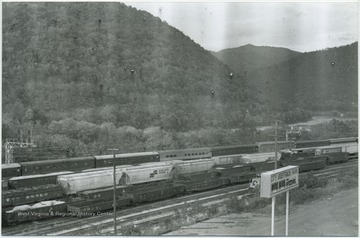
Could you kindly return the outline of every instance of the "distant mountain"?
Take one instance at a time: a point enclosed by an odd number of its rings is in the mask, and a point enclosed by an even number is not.
[[[218,52],[213,52],[211,53],[220,60],[228,65],[235,71],[239,73],[243,74],[245,70],[248,72],[253,71],[254,69],[267,67],[281,62],[286,61],[294,57],[301,55],[301,53],[284,48],[261,46],[256,46],[249,44],[248,45],[242,46],[235,48],[225,49]]]
[[[232,49],[227,49],[213,54],[231,67],[236,72],[240,74],[244,74],[243,70],[246,70],[246,80],[253,89],[259,92],[260,98],[268,107],[278,110],[288,110],[295,107],[313,111],[329,111],[334,110],[345,111],[349,111],[357,110],[358,86],[358,44],[354,43],[350,45],[322,50],[313,52],[303,53],[294,52],[287,49],[268,47],[258,47],[250,45]]]

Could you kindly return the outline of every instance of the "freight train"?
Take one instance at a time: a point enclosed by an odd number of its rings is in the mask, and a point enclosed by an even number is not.
[[[147,152],[120,154],[116,154],[116,165],[121,165],[138,164],[150,162],[159,162],[175,160],[181,160],[204,159],[219,156],[238,154],[248,154],[270,152],[275,152],[275,146],[274,142],[260,142],[252,145],[243,145],[199,148],[187,149],[170,150],[155,152]],[[19,176],[52,173],[66,171],[80,171],[85,169],[100,168],[114,165],[113,164],[113,155],[98,155],[85,157],[37,161],[13,163],[14,164],[2,164],[2,179]],[[322,146],[327,146],[340,143],[348,143],[357,142],[358,138],[354,137],[352,138],[342,138],[326,140],[308,141],[300,141],[296,142],[288,141],[281,141],[277,142],[277,150],[281,150],[295,148],[313,147]]]
[[[205,158],[194,160],[172,160],[161,162],[142,163],[138,165],[125,165],[117,166],[115,173],[116,187],[116,206],[121,207],[131,206],[141,203],[159,200],[194,192],[202,191],[240,183],[247,183],[258,176],[262,172],[274,169],[275,152],[268,153],[227,155],[223,155],[210,158]],[[51,217],[55,214],[61,214],[81,217],[86,216],[93,216],[101,212],[112,208],[114,172],[112,167],[102,167],[100,168],[86,169],[81,172],[66,172],[43,175],[22,176],[10,179],[13,189],[3,192],[2,201],[3,212],[2,219],[5,224],[9,224],[40,219]],[[348,152],[341,152],[336,148],[343,148],[338,145],[334,147],[319,147],[316,151],[312,148],[306,149],[282,150],[277,158],[279,166],[298,165],[301,172],[323,168],[330,164],[338,162],[346,162],[348,158]],[[43,185],[32,187],[31,178]],[[41,211],[42,216],[33,216],[37,211]],[[49,203],[38,203],[45,200]]]

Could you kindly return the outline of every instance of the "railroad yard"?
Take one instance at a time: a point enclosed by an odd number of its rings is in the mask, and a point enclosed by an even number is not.
[[[158,235],[162,234],[169,235],[207,235],[204,227],[211,225],[214,229],[212,234],[221,235],[265,235],[269,230],[269,206],[253,211],[234,212],[234,204],[239,203],[246,209],[247,204],[256,196],[247,183],[241,184],[169,199],[152,203],[147,203],[134,207],[128,207],[117,212],[117,223],[118,235]],[[86,218],[73,217],[66,213],[60,214],[55,218],[22,223],[16,226],[2,227],[2,235],[113,235],[113,215],[111,211],[105,211]],[[358,196],[355,189],[336,192],[330,197],[323,197],[318,200],[293,207],[290,220],[290,230],[292,224],[299,229],[293,231],[300,233],[296,235],[317,235],[321,230],[319,225],[317,230],[307,228],[311,225],[311,219],[304,218],[305,213],[312,217],[307,211],[307,206],[320,208],[323,219],[335,213],[325,212],[324,208],[337,204],[344,196],[345,206],[343,212],[335,212],[340,216],[346,216],[345,220],[337,217],[336,227],[343,227],[340,221],[350,221],[349,229],[344,227],[344,233],[333,233],[335,234],[353,236],[357,231],[357,218],[352,211],[357,210],[357,203],[351,202],[353,198]],[[320,181],[334,181],[349,174],[357,173],[358,167],[358,160],[350,160],[345,163],[335,164],[324,169],[311,172]],[[252,221],[261,224],[262,229],[258,229],[258,234],[248,230],[254,225],[248,224]],[[328,235],[333,231],[326,226],[333,226],[334,221],[329,222],[321,223]],[[283,216],[279,215],[276,222],[279,232],[283,230],[282,226]],[[241,222],[247,226],[238,226]],[[318,222],[323,221],[316,219],[312,222]],[[223,217],[226,213],[231,215]],[[300,215],[295,217],[299,211]],[[335,231],[340,232],[341,228]]]

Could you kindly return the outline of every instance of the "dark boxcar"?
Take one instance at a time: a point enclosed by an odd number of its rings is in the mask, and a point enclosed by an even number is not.
[[[160,186],[152,186],[145,188],[135,190],[129,194],[130,199],[132,204],[138,204],[144,202],[146,202],[155,201],[172,197],[177,195],[181,195],[185,193],[185,187],[183,184],[165,183],[167,184],[164,183]]]
[[[211,156],[211,149],[207,147],[205,148],[199,148],[187,149],[171,150],[159,151],[160,162],[161,161],[182,160],[192,160],[197,159],[210,158]]]
[[[64,202],[56,201],[58,202],[51,205],[45,205],[37,207],[36,204],[32,206],[28,206],[16,207],[14,209],[7,211],[3,212],[3,216],[2,218],[4,223],[9,225],[13,225],[22,222],[38,220],[56,216],[58,214],[62,214],[66,213],[67,207],[66,203]]]
[[[275,142],[271,141],[273,142],[260,142],[256,143],[258,146],[258,151],[259,153],[270,152],[275,152]],[[278,141],[276,144],[277,149],[278,151],[286,149],[290,149],[294,147],[294,142],[290,141]]]
[[[139,152],[141,153],[136,153],[116,154],[115,157],[116,165],[131,165],[144,163],[153,162],[160,162],[159,155],[157,152]],[[104,167],[108,167],[113,165],[113,155],[103,155],[99,156],[95,156],[95,160],[96,160],[95,164],[96,168]]]
[[[65,171],[63,172],[59,172],[47,174],[32,175],[16,177],[9,179],[9,188],[12,189],[16,189],[24,187],[31,187],[49,184],[57,184],[57,177],[60,175],[69,174],[74,173],[69,171]]]
[[[312,141],[299,141],[295,142],[295,147],[298,148],[316,147],[321,146],[326,146],[330,145],[330,140],[316,140]]]
[[[207,173],[203,173],[184,175],[179,176],[178,180],[176,181],[180,184],[182,184],[186,187],[186,191],[189,192],[199,191],[203,191],[219,187],[230,184],[230,179],[228,178],[222,178],[220,173],[219,171],[215,171],[213,172]]]
[[[94,216],[99,215],[99,212],[109,210],[113,208],[113,197],[108,197],[106,198],[80,201],[75,203],[68,204],[67,209],[70,215],[75,216],[81,217]],[[122,207],[130,205],[130,200],[128,196],[120,196],[122,197],[117,196],[116,202],[116,206],[118,207]]]
[[[95,161],[94,157],[80,157],[78,158],[61,159],[55,160],[37,161],[29,162],[25,162],[21,163],[22,175],[45,174],[49,173],[65,171],[81,171],[79,170],[94,168],[95,166]]]
[[[65,197],[64,192],[60,185],[44,185],[40,186],[31,188],[23,188],[12,190],[2,192],[2,207],[15,206],[25,204],[48,200]]]
[[[256,145],[240,145],[238,146],[229,146],[213,147],[211,148],[213,157],[216,156],[228,155],[237,154],[245,154],[257,153],[258,151],[258,146]]]
[[[8,164],[2,164],[2,178],[8,178],[12,177],[21,176],[21,165],[17,163],[12,163]]]

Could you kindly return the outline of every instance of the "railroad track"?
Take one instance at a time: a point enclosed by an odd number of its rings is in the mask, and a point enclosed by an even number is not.
[[[151,203],[119,210],[117,213],[117,229],[120,230],[124,225],[131,222],[135,224],[143,222],[147,219],[170,219],[176,215],[175,210],[185,206],[191,207],[199,203],[210,203],[228,198],[230,194],[241,196],[251,195],[248,192],[248,184],[242,184],[194,194]],[[38,236],[45,235],[50,235],[54,236],[59,235],[94,235],[94,230],[96,230],[98,235],[113,235],[113,215],[105,213],[99,216],[83,218],[69,217],[62,217],[28,223],[21,224],[15,227],[4,227],[1,234],[7,236],[14,235],[34,235]],[[327,179],[336,177],[345,174],[349,174],[358,169],[358,160],[351,160],[346,163],[337,164],[329,166],[323,170],[313,171],[312,174],[320,179]]]

